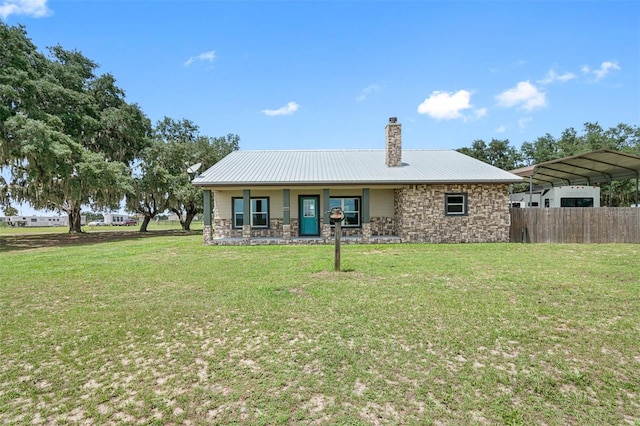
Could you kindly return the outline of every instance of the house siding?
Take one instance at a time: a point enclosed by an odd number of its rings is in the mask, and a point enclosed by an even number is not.
[[[454,184],[450,185],[408,185],[394,191],[394,198],[396,225],[395,234],[400,236],[403,242],[454,243],[497,242],[508,242],[510,221],[508,194],[508,184]],[[446,193],[467,193],[467,215],[459,216],[445,216],[445,197]]]
[[[510,221],[508,194],[508,184],[426,184],[422,185],[407,185],[394,189],[371,189],[370,204],[371,217],[368,227],[342,228],[345,237],[363,237],[365,233],[372,237],[397,236],[404,242],[431,243],[508,242]],[[290,225],[285,233],[282,209],[282,190],[251,190],[251,197],[270,197],[270,216],[268,228],[254,228],[249,231],[252,238],[267,237],[272,238],[299,237],[298,196],[318,194],[322,198],[322,188],[307,189],[291,191],[291,214]],[[232,229],[231,210],[231,198],[243,195],[241,190],[233,191],[215,191],[215,204],[212,231],[208,230],[215,239],[230,238],[243,239],[243,229]],[[445,211],[445,197],[446,193],[467,193],[467,214],[460,216],[446,216]],[[330,190],[332,196],[360,196],[362,189],[335,188]],[[321,237],[326,237],[326,230],[321,217],[320,223]]]

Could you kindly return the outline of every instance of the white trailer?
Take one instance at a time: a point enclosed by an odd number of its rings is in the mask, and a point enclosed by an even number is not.
[[[7,216],[2,222],[7,224],[8,226],[17,227],[46,227],[69,226],[68,216],[41,216],[33,215],[31,216]],[[84,225],[86,221],[86,216],[81,216],[81,224]]]
[[[104,221],[105,225],[120,226],[127,226],[133,224],[135,224],[136,220],[134,217],[128,215],[122,214],[110,213],[106,213],[108,214],[104,214]]]
[[[510,195],[510,206],[515,208],[546,207],[544,208],[569,207],[600,207],[600,188],[595,186],[577,186],[560,186],[529,192],[514,193]]]

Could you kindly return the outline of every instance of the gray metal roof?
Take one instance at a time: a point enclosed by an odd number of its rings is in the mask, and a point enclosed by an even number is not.
[[[533,184],[537,186],[547,187],[565,185],[587,185],[618,180],[638,179],[640,175],[640,157],[627,153],[605,149],[601,149],[574,156],[562,158],[510,171],[522,177],[531,177]]]
[[[297,151],[234,151],[193,180],[193,184],[199,186],[273,185],[360,184],[449,183],[512,183],[521,182],[523,178],[452,150],[402,150],[402,167],[387,167],[385,163],[385,150],[299,150]]]

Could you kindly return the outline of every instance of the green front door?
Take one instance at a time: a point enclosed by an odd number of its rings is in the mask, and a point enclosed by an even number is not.
[[[320,235],[319,228],[319,196],[299,196],[299,219],[300,225],[299,236],[316,236]]]

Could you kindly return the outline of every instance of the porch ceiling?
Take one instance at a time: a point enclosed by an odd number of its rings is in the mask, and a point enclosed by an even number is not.
[[[606,149],[602,149],[578,155],[550,161],[514,170],[510,172],[524,178],[531,178],[535,186],[547,187],[567,185],[588,185],[619,180],[636,179],[640,178],[640,157],[627,153]]]

